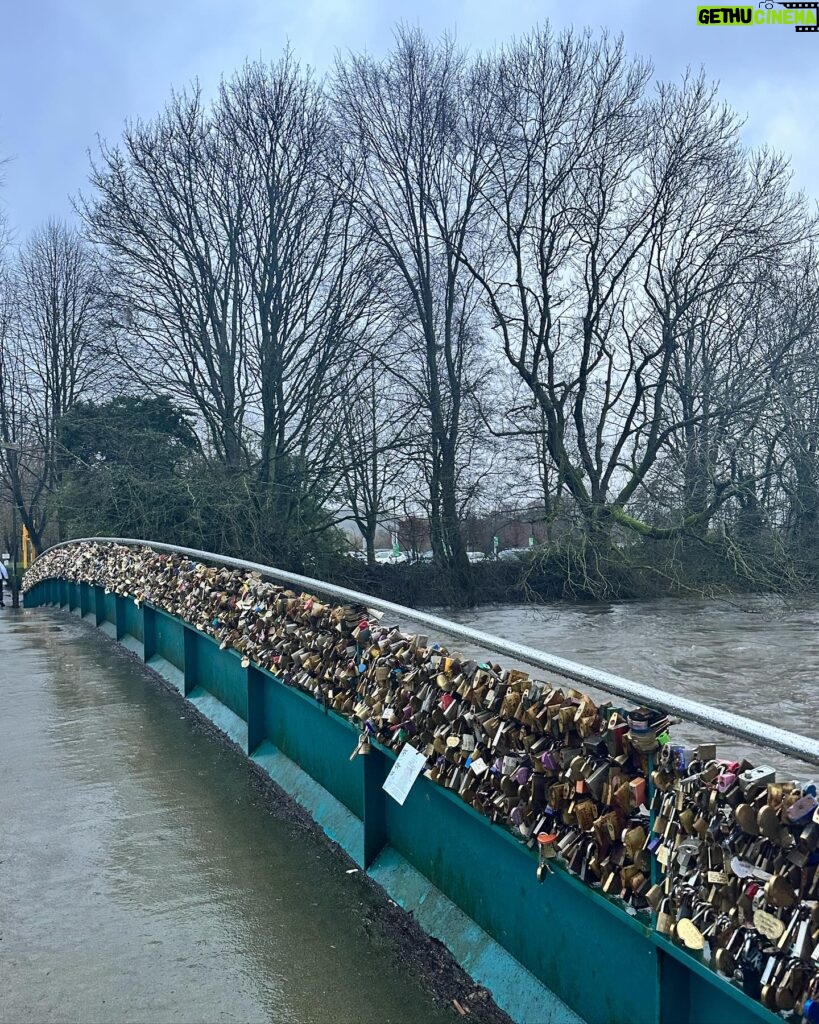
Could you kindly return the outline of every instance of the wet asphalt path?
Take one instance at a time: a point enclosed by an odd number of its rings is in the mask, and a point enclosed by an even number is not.
[[[357,1022],[437,1024],[456,1019],[453,1011],[437,1008],[376,919],[373,892],[318,840],[285,816],[270,812],[241,757],[189,722],[179,703],[144,670],[103,636],[68,615],[38,609],[16,613],[0,610],[0,1022],[133,1022],[266,1021],[310,1024]]]

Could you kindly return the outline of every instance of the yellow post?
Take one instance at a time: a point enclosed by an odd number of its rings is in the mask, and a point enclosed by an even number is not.
[[[23,568],[28,569],[30,562],[30,539],[27,529],[24,524],[22,527],[22,554]]]

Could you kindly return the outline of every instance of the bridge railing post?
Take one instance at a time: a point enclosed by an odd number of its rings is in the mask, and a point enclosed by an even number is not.
[[[116,639],[121,640],[126,634],[126,602],[128,599],[118,594],[116,596],[116,619],[115,623],[116,633]]]
[[[366,870],[376,859],[387,843],[386,794],[382,788],[389,768],[385,755],[373,746],[371,753],[359,755],[359,759],[362,763],[363,801],[363,866]]]
[[[187,697],[195,688],[197,684],[198,666],[198,638],[196,630],[185,622],[183,639],[184,649],[183,665],[184,683],[183,695]]]
[[[265,677],[259,669],[252,665],[247,668],[247,752],[250,756],[264,740],[264,707]]]
[[[149,662],[156,652],[156,617],[154,608],[146,603],[142,603],[140,607],[142,613],[143,631],[143,659],[145,663]]]

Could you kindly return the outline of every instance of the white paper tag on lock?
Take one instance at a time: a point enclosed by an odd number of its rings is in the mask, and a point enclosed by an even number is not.
[[[408,743],[406,743],[383,784],[383,790],[401,805],[404,803],[415,781],[425,766],[427,759],[426,755],[418,751]]]

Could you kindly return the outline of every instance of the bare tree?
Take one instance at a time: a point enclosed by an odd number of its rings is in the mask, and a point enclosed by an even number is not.
[[[775,260],[799,230],[798,201],[781,200],[787,176],[783,161],[764,153],[749,158],[737,140],[738,123],[701,79],[687,79],[678,87],[662,87],[654,100],[646,96],[649,67],[626,57],[621,40],[545,31],[534,33],[502,55],[495,80],[497,165],[486,192],[496,223],[495,245],[467,253],[468,264],[483,288],[504,352],[543,413],[548,457],[595,546],[606,546],[612,522],[654,537],[668,533],[631,516],[625,508],[641,490],[652,467],[678,432],[703,420],[702,388],[688,409],[677,409],[671,383],[685,332],[695,312],[704,324],[708,303],[727,289],[746,285],[765,260]],[[720,483],[706,507],[672,527],[679,530],[709,517],[730,492],[730,481]]]
[[[248,462],[242,434],[248,402],[247,285],[242,273],[239,238],[246,216],[245,198],[235,187],[236,169],[243,157],[213,130],[198,89],[189,94],[175,95],[154,122],[129,124],[123,133],[122,148],[101,144],[89,178],[95,193],[80,205],[91,238],[105,251],[111,277],[111,301],[126,340],[135,344],[121,351],[136,379],[146,388],[163,390],[197,413],[216,454],[235,472]]]
[[[778,521],[804,556],[816,550],[819,521],[819,370],[816,353],[819,340],[819,256],[816,245],[805,247],[801,260],[774,277],[775,303],[770,311],[769,330],[795,340],[771,376],[768,416],[774,425],[773,435],[778,453],[775,463],[777,483],[785,502]],[[770,491],[765,497],[776,500]],[[776,523],[776,509],[771,514]]]
[[[286,53],[276,65],[251,64],[223,86],[213,116],[214,127],[227,146],[238,155],[235,186],[245,211],[237,248],[248,297],[247,325],[248,363],[260,401],[261,420],[258,472],[260,483],[282,488],[284,502],[297,486],[323,485],[328,467],[335,457],[334,437],[338,434],[340,394],[346,368],[359,345],[370,311],[364,309],[371,290],[366,240],[353,230],[350,202],[340,193],[337,141],[321,86]]]
[[[7,485],[37,551],[41,547],[49,516],[46,499],[57,488],[66,462],[59,440],[60,419],[80,400],[100,394],[111,362],[99,274],[92,252],[76,231],[53,221],[36,231],[20,249],[15,268],[5,270],[0,331],[0,428],[6,448],[3,461]]]
[[[805,215],[803,198],[790,193],[790,172],[783,157],[764,151],[748,154],[740,144],[737,115],[716,101],[716,91],[701,79],[685,79],[680,87],[661,86],[653,114],[658,137],[649,167],[653,181],[667,183],[651,234],[650,271],[645,290],[655,330],[674,346],[657,443],[677,450],[683,477],[683,496],[678,523],[688,529],[703,529],[723,502],[749,494],[759,472],[770,468],[746,447],[760,416],[767,413],[771,389],[781,363],[798,338],[798,332],[771,329],[777,302],[775,281],[786,271],[802,241],[814,230]],[[627,500],[636,489],[633,483],[623,496]],[[757,466],[744,478],[743,466]]]
[[[353,229],[350,201],[339,191],[338,148],[321,86],[287,54],[275,65],[249,64],[222,85],[213,106],[206,106],[199,91],[175,96],[156,120],[126,127],[121,149],[103,145],[91,179],[97,193],[82,205],[89,231],[108,256],[114,284],[113,297],[123,329],[125,357],[144,387],[166,392],[195,412],[206,433],[206,445],[227,471],[226,486],[245,495],[255,513],[254,537],[272,544],[288,523],[301,523],[305,504],[323,503],[333,483],[341,424],[342,379],[350,358],[374,313],[365,307],[373,273],[366,256],[366,238]],[[247,539],[247,527],[237,528],[236,545]]]
[[[568,33],[557,39],[547,31],[534,33],[500,56],[494,78],[496,167],[485,191],[495,222],[494,244],[468,252],[469,265],[483,289],[495,328],[508,359],[536,401],[545,421],[548,458],[592,534],[604,529],[609,487],[644,401],[643,373],[652,361],[651,353],[640,354],[621,328],[627,296],[626,281],[639,259],[651,219],[650,199],[634,187],[633,178],[645,144],[646,122],[639,105],[649,68],[626,58],[621,43]],[[620,417],[621,445],[609,443],[614,417]]]
[[[394,383],[371,353],[363,348],[357,360],[348,367],[340,413],[343,430],[340,453],[341,493],[354,522],[363,536],[368,564],[375,564],[375,540],[378,527],[388,516],[394,517],[398,494],[408,485],[408,466],[416,439],[412,424],[408,423]]]
[[[32,411],[38,418],[38,432],[44,443],[47,457],[57,466],[59,459],[49,448],[55,441],[60,418],[81,399],[100,395],[104,390],[112,363],[107,313],[104,308],[103,284],[95,255],[76,230],[58,222],[48,222],[44,227],[34,232],[19,252],[19,305],[20,327],[27,355],[28,381]]]
[[[372,235],[388,266],[381,280],[385,295],[392,297],[407,345],[405,360],[413,364],[403,379],[421,399],[429,421],[429,482],[432,543],[436,558],[450,569],[457,587],[468,601],[471,591],[471,576],[458,516],[457,491],[459,438],[464,404],[471,390],[469,357],[475,349],[472,288],[459,256],[471,234],[479,229],[481,180],[487,173],[485,155],[492,128],[485,87],[486,63],[480,60],[470,63],[450,39],[435,46],[416,30],[400,29],[392,52],[382,61],[355,55],[337,63],[334,86],[335,110],[340,132],[344,135],[349,163],[356,171],[351,199],[366,230]]]

